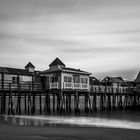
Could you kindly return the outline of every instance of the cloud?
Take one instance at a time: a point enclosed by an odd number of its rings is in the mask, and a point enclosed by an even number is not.
[[[38,69],[46,69],[51,61],[56,57],[60,57],[68,66],[82,69],[95,73],[100,73],[111,72],[108,74],[114,74],[114,72],[120,74],[120,71],[127,71],[128,75],[125,76],[129,78],[132,67],[136,70],[139,69],[140,49],[140,25],[140,9],[139,11],[140,4],[140,0],[119,0],[117,1],[107,0],[46,0],[2,0],[0,3],[0,65],[9,65],[24,67],[25,62],[31,61],[36,63]]]

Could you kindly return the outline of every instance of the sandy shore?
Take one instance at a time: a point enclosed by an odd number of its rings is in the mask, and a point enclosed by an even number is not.
[[[23,126],[11,125],[4,123],[0,122],[0,140],[139,140],[140,138],[140,131],[138,130],[119,129],[103,128],[98,128],[94,127],[90,128],[86,127],[80,128],[82,127],[70,127],[64,126],[66,127],[60,126],[56,126],[58,127],[52,126],[53,127],[46,126],[42,127],[36,126]]]

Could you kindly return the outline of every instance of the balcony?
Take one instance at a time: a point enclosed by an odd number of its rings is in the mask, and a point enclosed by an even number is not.
[[[58,82],[53,82],[55,83],[50,83],[50,89],[58,89]]]
[[[73,89],[73,84],[68,82],[64,82],[64,89]]]
[[[87,84],[81,84],[81,89],[89,89],[89,85]]]
[[[88,90],[89,89],[89,85],[88,84],[78,83],[74,83],[64,82],[63,88],[66,89],[71,89],[84,90]]]

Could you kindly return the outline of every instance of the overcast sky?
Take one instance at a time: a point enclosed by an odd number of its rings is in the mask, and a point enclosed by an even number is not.
[[[30,60],[35,65],[37,70],[43,70],[47,69],[49,64],[58,56],[68,67],[78,68],[92,73],[98,78],[102,78],[106,76],[122,76],[127,79],[134,79],[140,69],[140,0],[0,0],[0,66],[23,68]]]

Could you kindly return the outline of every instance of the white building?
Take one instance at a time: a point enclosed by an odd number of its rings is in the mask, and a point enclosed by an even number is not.
[[[70,68],[66,67],[64,63],[58,58],[57,58],[49,65],[49,69],[42,72],[43,79],[42,80],[46,89],[54,89],[71,90],[85,90],[89,91],[90,89],[90,85],[89,87],[90,81],[89,82],[91,73],[83,71],[79,69]]]

